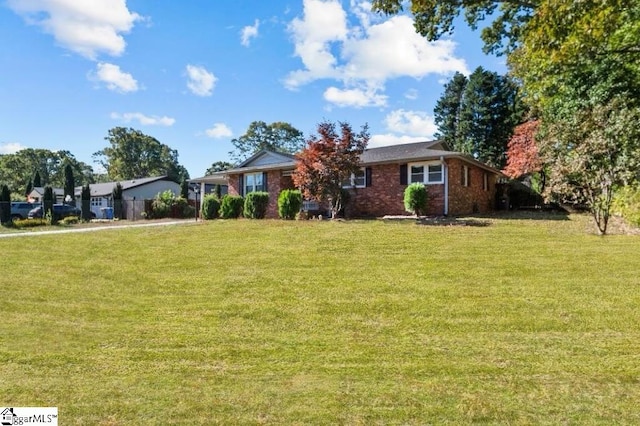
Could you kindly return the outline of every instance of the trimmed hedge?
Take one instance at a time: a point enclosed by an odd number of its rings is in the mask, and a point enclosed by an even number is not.
[[[201,212],[203,219],[208,220],[215,219],[219,216],[219,212],[221,203],[217,196],[214,194],[209,194],[204,197],[202,201]]]
[[[244,204],[244,215],[246,218],[257,219],[263,219],[266,215],[269,199],[269,193],[261,191],[257,191],[255,192],[251,192],[245,197]]]
[[[244,206],[244,200],[242,196],[226,194],[221,200],[220,213],[220,217],[224,219],[231,219],[238,218],[242,215]]]
[[[426,213],[428,198],[427,190],[425,185],[421,183],[412,183],[404,190],[404,202],[405,210],[419,216]]]
[[[293,220],[300,211],[303,201],[301,191],[288,189],[283,191],[279,194],[278,201],[278,213],[280,218],[284,219]]]

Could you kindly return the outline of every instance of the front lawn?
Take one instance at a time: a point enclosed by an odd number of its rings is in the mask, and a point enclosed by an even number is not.
[[[58,406],[61,424],[364,424],[639,424],[640,416],[640,237],[619,235],[601,238],[590,233],[589,217],[555,217],[543,220],[481,218],[464,226],[418,225],[412,222],[352,221],[345,222],[218,221],[169,227],[109,230],[95,233],[0,239],[2,292],[0,332],[1,405],[10,406]]]

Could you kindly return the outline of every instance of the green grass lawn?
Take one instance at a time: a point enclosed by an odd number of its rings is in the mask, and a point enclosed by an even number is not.
[[[426,226],[405,222],[359,221],[350,222],[218,221],[189,225],[6,239],[0,241],[0,279],[2,291],[0,331],[0,404],[8,406],[58,406],[61,424],[129,425],[134,424],[632,424],[640,424],[640,236],[593,236],[588,217],[572,216],[565,220],[488,219],[485,226]]]

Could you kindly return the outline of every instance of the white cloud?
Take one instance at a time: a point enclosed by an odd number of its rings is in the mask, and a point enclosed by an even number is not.
[[[144,114],[137,112],[120,114],[115,112],[111,114],[111,118],[116,120],[120,120],[124,122],[128,123],[135,120],[139,122],[139,124],[143,125],[154,126],[152,125],[160,126],[164,126],[168,127],[173,125],[175,123],[175,119],[170,117],[164,116],[161,117],[157,116],[148,116]]]
[[[358,92],[374,93],[380,97],[388,80],[401,77],[423,78],[428,75],[449,75],[457,71],[469,73],[464,60],[455,56],[456,44],[450,40],[430,42],[415,32],[412,19],[404,14],[385,19],[370,12],[370,2],[352,0],[350,12],[357,19],[358,25],[350,24],[347,13],[339,0],[304,0],[304,16],[293,19],[288,27],[295,47],[295,55],[301,59],[304,68],[290,72],[284,82],[286,88],[293,89],[320,79],[330,79],[343,83],[344,89],[330,88],[334,99],[342,103],[345,95],[339,96],[337,90],[354,95]],[[368,102],[366,106],[380,106],[380,101]],[[362,102],[354,102],[353,106],[362,106]]]
[[[375,90],[355,88],[351,89],[341,89],[334,87],[329,87],[324,93],[324,99],[331,103],[341,107],[354,107],[359,108],[364,107],[375,106],[382,107],[386,105],[387,100],[387,96],[380,94]]]
[[[230,137],[233,135],[232,131],[226,124],[222,123],[215,123],[213,127],[205,131],[206,135],[211,138],[221,138]]]
[[[107,88],[110,90],[123,93],[139,91],[138,83],[131,74],[121,71],[120,67],[116,65],[108,63],[98,63],[95,74],[91,74],[90,78],[106,84]]]
[[[390,112],[385,118],[384,122],[388,130],[397,133],[402,133],[414,136],[422,137],[423,140],[430,140],[437,131],[437,127],[434,120],[434,117],[423,111],[408,111],[401,109]]]
[[[13,154],[23,149],[24,149],[28,148],[18,143],[2,143],[4,144],[0,144],[0,155],[9,154]]]
[[[213,73],[207,71],[204,67],[191,65],[187,65],[186,70],[188,78],[187,86],[193,94],[200,96],[211,96],[217,80]]]
[[[415,89],[410,89],[404,94],[405,98],[406,98],[410,100],[414,100],[418,99],[418,91]]]
[[[134,12],[127,9],[126,0],[94,0],[90,1],[74,0],[7,0],[8,7],[24,18],[27,23],[39,26],[47,33],[52,34],[58,44],[89,59],[95,59],[99,53],[104,53],[114,56],[119,56],[125,51],[126,43],[122,34],[130,32],[136,21],[144,19]]]
[[[246,26],[242,29],[241,34],[241,44],[246,47],[250,46],[251,39],[257,37],[258,35],[259,26],[260,22],[256,19],[253,26]]]

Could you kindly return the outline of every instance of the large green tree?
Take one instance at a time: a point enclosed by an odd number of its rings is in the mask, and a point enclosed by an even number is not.
[[[108,136],[104,138],[109,142],[109,146],[93,154],[94,160],[105,169],[110,180],[115,181],[157,176],[166,176],[177,183],[189,178],[188,172],[178,161],[178,152],[154,138],[139,131],[131,128],[116,127],[108,131]]]
[[[229,162],[223,161],[215,161],[205,172],[205,176],[211,175],[211,174],[222,171],[227,170],[233,167],[233,164]]]
[[[524,108],[518,93],[518,86],[509,78],[479,67],[466,79],[462,74],[456,74],[446,86],[443,95],[438,101],[434,110],[435,121],[438,126],[438,136],[447,142],[453,150],[471,155],[477,159],[498,168],[502,168],[505,164],[507,145],[515,126],[522,120]]]
[[[284,122],[276,122],[269,124],[262,121],[254,121],[249,126],[245,134],[237,138],[230,140],[235,149],[229,153],[233,161],[241,162],[263,149],[279,152],[293,154],[301,150],[304,146],[304,137],[302,132],[295,128],[291,124]]]
[[[481,37],[484,42],[484,49],[486,53],[502,54],[512,52],[519,44],[523,32],[541,0],[504,0],[500,1],[480,0],[410,0],[372,0],[372,10],[389,15],[401,13],[407,3],[409,11],[413,14],[416,31],[430,41],[434,41],[453,32],[455,19],[462,14],[467,24],[473,29],[477,29],[480,23],[491,17],[490,22],[482,29]]]
[[[27,148],[12,154],[0,155],[0,182],[7,184],[14,193],[25,194],[29,182],[33,177],[33,186],[50,185],[56,187],[64,187],[65,181],[65,166],[69,165],[73,172],[76,184],[93,183],[93,168],[85,163],[77,160],[70,152],[65,150],[55,151]]]
[[[64,190],[64,199],[66,203],[69,199],[71,204],[75,205],[75,194],[74,196],[75,188],[75,180],[73,171],[73,167],[69,164],[66,164],[64,171],[65,175]]]

